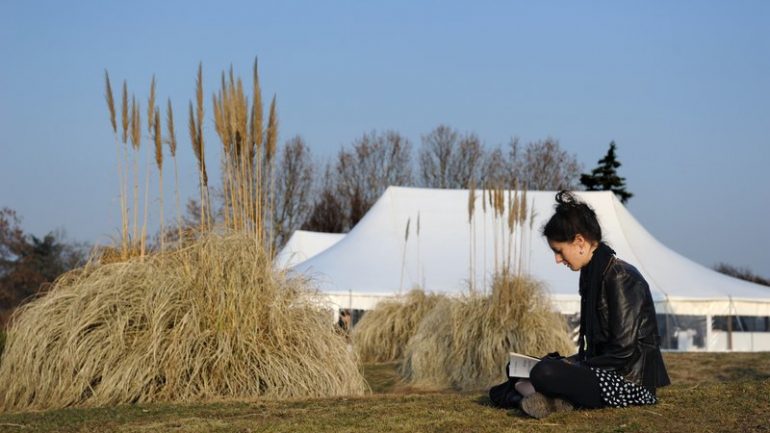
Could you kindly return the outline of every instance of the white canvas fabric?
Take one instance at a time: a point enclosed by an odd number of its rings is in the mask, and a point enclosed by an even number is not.
[[[463,294],[469,290],[484,291],[496,269],[505,261],[510,243],[507,215],[497,219],[487,202],[485,213],[480,190],[476,191],[475,210],[469,224],[469,192],[465,190],[448,190],[390,187],[351,232],[327,248],[294,265],[292,270],[311,276],[319,287],[337,305],[344,308],[370,309],[382,298],[404,293],[415,287],[446,294]],[[616,252],[618,257],[636,266],[649,283],[658,313],[693,315],[745,315],[770,316],[770,288],[728,277],[692,261],[661,244],[636,220],[611,192],[577,192],[577,196],[596,211],[603,229],[605,240]],[[566,314],[579,312],[578,273],[555,263],[554,256],[539,230],[553,213],[555,191],[529,191],[526,196],[530,209],[534,208],[534,220],[527,220],[524,227],[516,226],[513,236],[516,240],[511,259],[513,270],[521,262],[521,270],[544,283],[556,308]]]
[[[345,236],[344,234],[315,232],[301,230],[297,230],[292,235],[284,246],[274,259],[274,264],[280,268],[289,268],[311,258],[321,252],[329,248],[335,244]]]

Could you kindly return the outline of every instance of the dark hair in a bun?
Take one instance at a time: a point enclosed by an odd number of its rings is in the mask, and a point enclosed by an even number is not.
[[[580,234],[587,240],[591,242],[602,242],[602,232],[596,214],[592,208],[585,203],[577,199],[571,192],[562,190],[556,194],[556,198],[555,213],[542,228],[542,234],[549,240],[559,242],[569,242],[573,241],[576,235]]]

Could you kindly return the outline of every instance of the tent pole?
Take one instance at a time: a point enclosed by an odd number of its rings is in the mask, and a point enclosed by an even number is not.
[[[732,323],[734,307],[732,296],[728,296],[729,302],[727,322],[727,334],[728,332],[727,339],[728,351],[733,351],[733,346],[732,336],[733,328]]]
[[[705,342],[704,346],[706,351],[711,351],[712,349],[712,316],[707,314],[706,319],[706,333]]]

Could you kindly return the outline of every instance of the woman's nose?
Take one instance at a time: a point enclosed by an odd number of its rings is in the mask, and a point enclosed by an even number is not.
[[[555,254],[555,260],[557,264],[561,264],[563,261],[563,259],[560,254]]]

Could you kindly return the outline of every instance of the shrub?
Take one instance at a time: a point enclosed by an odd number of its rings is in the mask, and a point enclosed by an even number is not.
[[[565,320],[552,309],[540,284],[525,277],[516,277],[503,272],[494,278],[491,296],[471,295],[464,297],[443,300],[423,319],[406,348],[400,371],[407,381],[417,385],[432,387],[450,387],[461,390],[472,390],[488,387],[504,378],[504,369],[509,351],[539,356],[556,350],[565,355],[573,353],[576,349],[568,336]]]
[[[386,362],[398,360],[402,357],[404,348],[424,317],[436,304],[444,296],[433,294],[427,294],[421,290],[412,290],[406,296],[382,301],[372,310],[367,312],[353,329],[352,336],[355,348],[363,362]]]
[[[63,275],[49,294],[28,304],[20,310],[8,332],[7,349],[0,363],[0,408],[4,410],[43,409],[71,406],[96,406],[155,401],[196,401],[227,398],[267,398],[312,397],[362,394],[367,388],[353,353],[349,352],[344,338],[335,332],[328,314],[320,309],[318,299],[299,282],[273,271],[269,258],[250,235],[208,235],[185,249],[104,265],[94,265]]]

